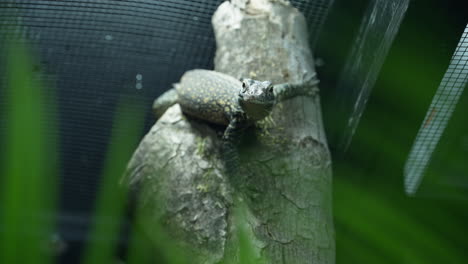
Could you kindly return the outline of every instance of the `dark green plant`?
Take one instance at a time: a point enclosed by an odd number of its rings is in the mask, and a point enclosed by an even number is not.
[[[55,211],[57,185],[56,148],[55,140],[49,136],[48,130],[55,131],[54,108],[54,96],[43,93],[42,85],[36,81],[37,76],[33,72],[33,59],[24,46],[20,41],[6,43],[3,47],[3,51],[6,55],[6,63],[2,65],[5,69],[6,75],[3,92],[7,103],[2,107],[1,118],[7,120],[6,131],[1,150],[4,157],[1,161],[0,222],[1,226],[0,239],[0,263],[50,263],[50,256],[47,252],[47,239],[53,229],[53,215]]]
[[[1,115],[6,121],[5,147],[1,150],[4,158],[1,162],[0,253],[0,263],[33,263],[44,264],[53,262],[53,251],[48,249],[51,236],[54,232],[54,218],[58,190],[57,149],[56,138],[51,137],[57,129],[55,114],[56,109],[55,98],[40,80],[40,74],[33,67],[35,59],[19,39],[5,44],[6,61],[4,65],[7,76],[3,91],[6,97],[6,103]],[[117,106],[112,133],[101,179],[102,179],[93,217],[93,225],[82,260],[83,264],[106,263],[115,263],[115,248],[128,196],[127,189],[119,185],[119,180],[137,143],[143,127],[144,112],[142,107],[137,107],[137,102],[123,98]],[[154,233],[148,235],[150,239],[142,240],[143,232],[135,232],[131,234],[128,258],[128,263],[153,263],[155,250],[159,252],[158,256],[166,263],[175,264],[190,263],[190,257],[176,246],[162,228],[155,223],[149,223],[145,211],[138,211],[135,221],[137,225],[155,225]],[[257,263],[255,254],[250,250],[251,246],[245,226],[242,222],[242,211],[239,207],[236,219],[238,225],[239,251],[241,263]]]

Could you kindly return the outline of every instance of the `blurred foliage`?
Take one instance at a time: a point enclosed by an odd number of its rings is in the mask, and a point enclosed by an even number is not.
[[[372,92],[348,152],[344,154],[337,150],[333,152],[334,201],[333,208],[336,229],[337,263],[467,263],[468,253],[467,233],[468,211],[466,171],[458,170],[459,176],[465,176],[465,181],[458,182],[457,188],[465,188],[464,196],[454,188],[440,195],[442,187],[449,187],[448,178],[452,173],[453,168],[466,168],[466,161],[462,160],[468,153],[460,153],[460,139],[452,136],[468,130],[466,119],[467,91],[457,107],[457,111],[451,121],[441,142],[444,149],[439,148],[428,171],[434,178],[424,177],[423,185],[432,185],[432,191],[412,197],[405,196],[403,185],[403,167],[422,121],[466,24],[466,1],[411,1],[409,8]],[[355,38],[369,1],[337,1],[326,22],[316,54],[320,57],[327,59],[324,66],[317,69],[321,80],[321,91],[327,135],[332,148],[337,145],[355,103],[350,94],[336,93],[337,81]],[[343,106],[336,103],[342,98],[347,98],[345,113],[339,111]]]
[[[445,211],[435,204],[427,204],[416,210],[412,210],[412,206],[422,202],[409,201],[411,198],[396,195],[382,189],[370,190],[355,183],[342,179],[335,181],[334,190],[335,196],[334,209],[337,246],[337,263],[464,263],[466,259],[466,252],[461,248],[466,245],[454,243],[451,236],[458,236],[466,230],[464,223],[452,217],[449,210]],[[355,168],[347,167],[346,173],[357,172]]]
[[[119,178],[124,174],[127,163],[136,145],[143,126],[143,120],[144,114],[142,107],[132,107],[138,103],[125,100],[120,102],[115,115],[114,126],[102,175],[102,179],[100,191],[98,195],[95,213],[93,220],[94,224],[83,263],[87,264],[98,263],[114,263],[115,245],[119,234],[120,226],[125,210],[127,198],[127,189],[119,185]]]
[[[0,170],[1,174],[0,182],[0,263],[48,263],[50,259],[47,242],[52,231],[55,207],[57,178],[56,163],[57,154],[56,143],[49,135],[48,130],[55,131],[55,112],[53,96],[42,92],[42,85],[36,81],[37,75],[33,74],[32,63],[33,59],[21,41],[7,43],[2,47],[6,57],[6,77],[6,81],[3,85],[11,88],[3,91],[7,104],[1,107],[1,117],[8,121],[1,151],[3,151]]]
[[[52,90],[50,86],[46,90],[40,72],[33,68],[34,58],[20,39],[15,39],[5,45],[6,62],[4,66],[7,76],[3,91],[7,99],[1,113],[6,122],[7,132],[2,140],[5,144],[0,157],[4,157],[1,161],[0,230],[0,263],[32,263],[45,264],[54,262],[54,250],[52,243],[55,227],[54,218],[57,213],[55,205],[58,191],[58,182],[56,138],[52,136],[57,131],[55,97],[49,94]],[[138,101],[130,98],[122,98],[116,109],[115,118],[103,171],[91,229],[81,262],[85,264],[95,264],[116,263],[117,244],[129,196],[128,190],[119,184],[119,180],[122,175],[139,139],[143,125],[144,112]],[[128,263],[161,263],[176,264],[191,263],[189,254],[181,250],[158,223],[148,222],[152,219],[142,207],[136,211],[135,222],[130,238],[127,255]],[[264,263],[252,249],[251,236],[245,221],[245,207],[239,205],[234,213],[237,233],[236,247],[240,260],[225,260],[226,263]],[[143,226],[153,226],[152,230],[148,233],[149,229],[141,230]]]

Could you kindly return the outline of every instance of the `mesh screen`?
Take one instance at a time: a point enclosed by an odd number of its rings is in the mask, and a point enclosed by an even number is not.
[[[468,80],[468,25],[467,25],[452,57],[448,68],[444,75],[442,80],[432,101],[417,135],[405,166],[405,189],[408,194],[413,195],[417,190],[423,177],[424,173],[430,162],[434,151],[453,113]]]
[[[352,48],[342,72],[341,72],[337,86],[337,91],[341,94],[347,94],[347,96],[340,96],[338,104],[338,111],[346,113],[347,119],[343,132],[337,135],[338,146],[343,152],[347,150],[355,133],[362,115],[366,107],[369,97],[392,44],[397,34],[410,2],[409,0],[376,0],[370,2],[363,17],[358,34]]]
[[[139,98],[139,103],[145,106],[148,114],[146,129],[154,122],[151,113],[152,100],[176,82],[185,71],[195,68],[213,68],[213,58],[215,50],[215,43],[211,25],[211,16],[222,1],[152,0],[125,0],[118,1],[104,0],[62,1],[26,0],[17,1],[3,0],[0,4],[0,40],[16,35],[23,36],[35,50],[39,60],[35,67],[44,72],[42,78],[56,89],[60,125],[58,133],[61,151],[60,155],[62,208],[69,212],[85,212],[90,211],[99,180],[99,175],[111,128],[115,106],[120,96],[127,95]],[[293,5],[306,15],[310,32],[310,42],[314,45],[332,0],[292,1]],[[6,103],[1,97],[0,105]],[[0,73],[0,83],[3,77]]]

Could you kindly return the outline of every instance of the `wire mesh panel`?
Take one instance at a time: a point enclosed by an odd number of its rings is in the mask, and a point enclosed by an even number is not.
[[[1,28],[1,36],[19,35],[28,40],[36,51],[40,60],[36,67],[44,72],[43,78],[47,83],[54,84],[57,89],[60,125],[61,160],[64,207],[71,210],[86,211],[91,207],[98,177],[113,119],[113,110],[119,98],[123,95],[136,96],[141,104],[150,106],[153,98],[164,90],[186,70],[195,67],[208,68],[212,67],[212,53],[215,46],[210,27],[210,16],[216,6],[211,2],[177,1],[173,2],[157,1],[37,1],[1,1],[0,6],[2,11]]]
[[[362,20],[358,35],[354,43],[343,70],[340,75],[337,87],[337,93],[341,95],[347,94],[349,96],[341,96],[337,103],[338,111],[344,114],[347,118],[345,126],[340,130],[340,134],[336,136],[338,146],[342,152],[346,151],[356,130],[367,103],[368,99],[392,44],[394,39],[397,34],[410,2],[409,0],[371,0],[369,4]]]
[[[414,195],[418,189],[426,169],[430,162],[433,154],[453,113],[463,91],[467,84],[468,78],[468,25],[467,25],[452,57],[448,68],[444,75],[442,80],[432,101],[417,135],[406,163],[404,172],[405,176],[405,189],[407,194]]]
[[[308,28],[311,48],[313,49],[315,46],[321,30],[324,23],[327,15],[334,1],[335,0],[297,0],[295,1],[291,1],[292,5],[299,9],[305,16],[308,23]]]
[[[54,90],[57,95],[59,131],[50,131],[58,136],[60,144],[61,194],[62,212],[87,213],[91,210],[99,181],[99,177],[111,130],[116,104],[122,96],[136,97],[138,104],[144,105],[147,111],[146,129],[154,122],[151,113],[151,104],[155,97],[171,87],[185,71],[196,68],[212,69],[215,49],[215,42],[210,18],[222,0],[75,0],[57,1],[37,0],[0,0],[0,43],[13,36],[19,36],[28,43],[37,56],[37,64],[33,67],[42,73],[41,78],[47,84],[46,93]],[[313,46],[331,4],[333,0],[299,1],[290,2],[306,15]],[[78,226],[84,225],[81,217],[61,215],[67,221],[76,220]],[[0,136],[5,125],[7,121],[0,119]],[[0,44],[0,61],[5,58]],[[0,106],[5,104],[4,98],[0,97]],[[0,84],[5,76],[0,74]]]

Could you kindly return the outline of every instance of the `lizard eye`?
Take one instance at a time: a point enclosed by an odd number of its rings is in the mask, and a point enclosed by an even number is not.
[[[269,86],[271,87],[268,87],[268,92],[273,92],[273,86]]]
[[[245,82],[242,82],[242,88],[245,88],[246,87]]]

